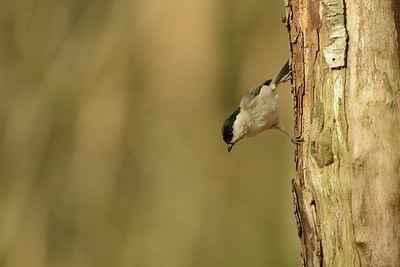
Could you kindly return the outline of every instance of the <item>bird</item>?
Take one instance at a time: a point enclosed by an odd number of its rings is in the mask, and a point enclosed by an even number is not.
[[[227,145],[228,152],[230,152],[236,143],[245,137],[250,137],[269,129],[277,129],[284,133],[291,139],[292,143],[297,144],[302,141],[300,136],[293,136],[288,133],[281,123],[278,109],[279,101],[279,96],[276,91],[278,85],[292,79],[291,72],[288,60],[278,73],[272,78],[248,90],[241,100],[240,104],[230,116],[224,121],[222,128],[222,133],[223,139]]]

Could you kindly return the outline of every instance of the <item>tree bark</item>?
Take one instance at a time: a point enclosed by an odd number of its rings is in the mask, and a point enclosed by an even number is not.
[[[400,72],[398,42],[399,5],[388,0],[289,0],[287,7],[288,26],[292,56],[293,86],[295,93],[295,128],[304,140],[297,148],[296,155],[297,174],[293,182],[294,201],[303,265],[308,266],[400,266],[400,260],[400,85]]]

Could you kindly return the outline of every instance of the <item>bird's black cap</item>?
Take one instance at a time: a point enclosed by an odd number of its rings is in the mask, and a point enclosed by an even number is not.
[[[222,130],[223,140],[228,144],[230,144],[232,140],[233,136],[233,125],[235,121],[237,116],[240,112],[240,107],[238,107],[225,121],[223,125]]]

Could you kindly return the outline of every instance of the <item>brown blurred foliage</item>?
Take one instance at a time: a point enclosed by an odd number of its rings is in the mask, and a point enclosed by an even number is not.
[[[290,185],[293,174],[293,147],[288,138],[276,130],[240,142],[229,155],[221,138],[220,128],[224,119],[237,105],[242,94],[250,87],[275,74],[288,57],[287,32],[279,17],[284,16],[284,1],[233,1],[191,0],[187,1],[89,0],[2,0],[0,6],[0,82],[1,88],[0,109],[0,175],[0,266],[22,266],[282,266],[298,266],[300,262]],[[292,110],[290,87],[286,85],[280,89],[284,125],[291,130]]]

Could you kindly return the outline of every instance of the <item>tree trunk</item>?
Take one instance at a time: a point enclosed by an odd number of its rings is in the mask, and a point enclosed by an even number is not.
[[[296,153],[297,175],[293,182],[293,192],[303,265],[308,266],[400,266],[400,91],[400,73],[398,43],[398,4],[387,0],[289,0],[287,7],[288,23],[292,56],[293,86],[296,96],[295,106],[296,110],[295,127],[304,140],[298,147]]]

